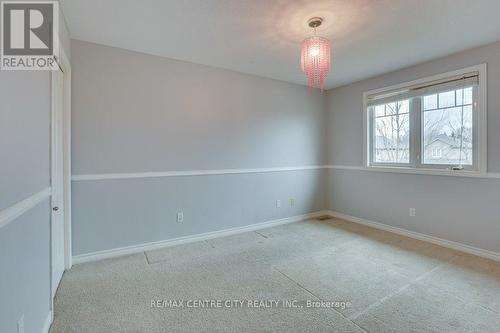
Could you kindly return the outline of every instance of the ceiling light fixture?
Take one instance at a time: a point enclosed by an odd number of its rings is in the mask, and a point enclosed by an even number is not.
[[[326,76],[331,68],[331,54],[330,41],[327,39],[316,35],[316,28],[322,24],[323,19],[319,17],[313,17],[308,22],[309,27],[314,28],[314,36],[307,38],[302,42],[301,61],[301,68],[308,78],[308,86],[311,88],[319,88],[323,92]]]

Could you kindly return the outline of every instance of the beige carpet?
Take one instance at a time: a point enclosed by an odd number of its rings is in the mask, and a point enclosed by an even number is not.
[[[50,332],[455,332],[500,332],[500,264],[423,242],[339,220],[307,221],[232,236],[142,253],[125,257],[78,265],[65,273],[56,296],[55,319]],[[151,307],[152,300],[164,300],[161,307]]]

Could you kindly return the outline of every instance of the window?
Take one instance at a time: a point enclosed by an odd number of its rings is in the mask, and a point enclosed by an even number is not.
[[[432,148],[432,158],[437,159],[442,158],[442,149],[440,148]]]
[[[374,106],[374,126],[375,136],[374,141],[375,157],[374,161],[380,163],[409,163],[409,100],[402,100],[380,105]]]
[[[474,130],[473,125],[473,87],[467,87],[436,94],[423,96],[423,108],[422,106],[423,126],[422,130],[423,140],[423,164],[427,164],[463,166],[473,166],[473,134]]]
[[[478,172],[486,172],[486,65],[481,65],[416,81],[409,83],[365,93],[364,98],[366,117],[365,127],[366,135],[366,167],[387,167],[419,169],[447,170],[451,172],[461,171]]]

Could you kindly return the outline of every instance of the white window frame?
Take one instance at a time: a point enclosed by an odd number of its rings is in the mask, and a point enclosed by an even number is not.
[[[473,176],[485,176],[487,173],[487,64],[481,64],[473,66],[407,82],[378,89],[371,90],[363,93],[363,160],[364,168],[372,171],[393,172],[436,175]],[[474,144],[477,154],[477,168],[474,170],[456,170],[448,169],[426,168],[416,163],[410,163],[410,165],[381,165],[377,163],[371,163],[369,159],[373,156],[370,150],[370,113],[367,104],[369,96],[380,94],[417,85],[422,85],[427,83],[461,75],[470,73],[475,72],[479,73],[479,83],[477,89],[477,140]],[[410,145],[414,144],[410,142]]]

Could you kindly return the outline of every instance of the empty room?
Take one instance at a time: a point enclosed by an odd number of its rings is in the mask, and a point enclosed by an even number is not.
[[[0,1],[0,333],[321,332],[383,333],[430,332],[500,333],[500,182],[500,0],[112,0]]]

